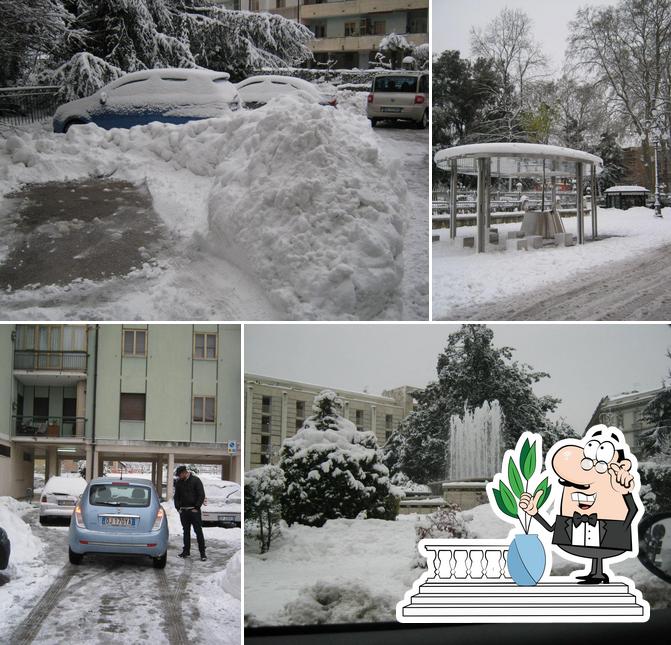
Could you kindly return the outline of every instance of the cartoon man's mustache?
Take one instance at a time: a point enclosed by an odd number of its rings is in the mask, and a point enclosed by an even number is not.
[[[559,484],[564,487],[572,487],[576,488],[580,490],[584,490],[588,489],[591,485],[578,484],[559,478]]]

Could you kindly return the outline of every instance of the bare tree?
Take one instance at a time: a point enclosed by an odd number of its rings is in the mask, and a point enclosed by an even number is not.
[[[517,9],[504,8],[484,29],[471,29],[471,47],[473,55],[492,60],[502,80],[504,88],[510,91],[514,88],[519,92],[519,101],[524,103],[525,83],[546,68],[547,60],[539,44],[532,36],[533,22],[526,13]]]
[[[648,181],[653,185],[651,141],[660,127],[668,133],[671,128],[671,0],[621,0],[616,7],[585,8],[578,11],[575,20],[570,23],[571,33],[568,60],[581,64],[592,77],[594,84],[604,92],[614,113],[624,116],[632,129],[642,140],[644,156],[648,169]]]

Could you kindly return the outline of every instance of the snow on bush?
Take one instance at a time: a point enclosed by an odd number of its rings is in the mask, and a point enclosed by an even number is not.
[[[50,82],[61,86],[58,96],[60,101],[65,102],[90,95],[109,83],[124,75],[123,70],[94,55],[87,52],[80,52],[58,67],[54,72]]]
[[[283,517],[290,525],[295,522],[321,527],[328,519],[363,517],[393,519],[398,511],[398,500],[392,493],[387,468],[382,464],[375,435],[370,432],[358,431],[354,424],[337,413],[342,402],[333,391],[324,390],[315,398],[313,409],[314,415],[308,418],[295,436],[286,440],[282,448],[280,465],[284,472],[287,486],[283,499]]]
[[[638,466],[641,482],[641,498],[644,504],[646,511],[651,514],[660,511],[668,511],[671,507],[671,463],[657,463],[653,461],[648,461],[644,462],[639,462]]]
[[[425,557],[419,555],[417,548],[418,543],[424,539],[448,538],[451,539],[465,539],[471,537],[465,521],[461,513],[461,508],[455,504],[450,504],[432,513],[420,516],[415,527],[416,539],[415,552],[417,556],[416,565],[425,569],[427,565]]]
[[[252,534],[258,539],[261,553],[268,551],[274,538],[279,535],[279,523],[281,516],[281,497],[285,489],[285,477],[281,468],[274,465],[266,465],[249,471],[245,475],[244,495],[245,499],[245,527],[248,534]]]
[[[387,594],[376,594],[358,584],[346,584],[321,581],[299,591],[298,598],[286,604],[282,612],[282,622],[292,625],[373,622],[388,620],[394,613],[397,599]]]
[[[204,245],[235,264],[258,282],[282,317],[301,319],[366,319],[400,317],[404,215],[409,208],[399,162],[382,159],[366,119],[347,112],[319,106],[302,97],[283,97],[260,109],[240,111],[180,126],[159,123],[109,131],[92,126],[73,127],[65,136],[39,131],[19,133],[0,143],[0,192],[7,192],[23,183],[112,175],[138,182],[149,176],[149,190],[156,184],[154,201],[170,190],[171,199],[157,205],[158,212],[175,209],[180,229],[200,227]],[[173,190],[168,178],[183,170],[189,172],[194,185],[201,186],[204,178],[211,182],[206,216],[194,211],[199,203],[196,194],[187,202],[180,196],[188,178],[180,177],[179,190]]]

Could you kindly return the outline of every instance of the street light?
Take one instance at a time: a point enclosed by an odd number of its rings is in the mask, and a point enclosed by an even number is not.
[[[655,217],[662,218],[660,195],[659,173],[658,170],[658,149],[660,141],[658,137],[655,137],[653,141],[655,152],[655,203],[654,201]]]

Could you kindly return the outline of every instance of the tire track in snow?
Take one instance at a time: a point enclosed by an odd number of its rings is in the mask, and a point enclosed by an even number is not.
[[[9,641],[15,645],[28,645],[33,642],[40,631],[45,621],[61,599],[63,593],[74,575],[76,570],[72,565],[68,564],[63,568],[47,591],[43,595],[27,616],[15,630]]]
[[[186,629],[182,616],[182,602],[188,580],[190,579],[193,564],[190,558],[185,558],[182,572],[172,591],[170,583],[164,570],[157,570],[156,573],[160,586],[164,591],[163,595],[165,608],[165,615],[168,633],[168,637],[170,645],[185,645],[189,642]]]

